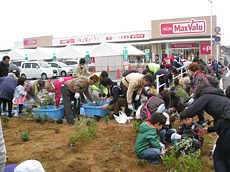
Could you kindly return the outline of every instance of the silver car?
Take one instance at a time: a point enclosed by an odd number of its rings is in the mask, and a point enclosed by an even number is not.
[[[48,63],[51,67],[55,67],[58,71],[59,75],[61,75],[63,77],[67,76],[71,76],[73,72],[73,68],[69,67],[65,64],[61,62],[48,62]]]

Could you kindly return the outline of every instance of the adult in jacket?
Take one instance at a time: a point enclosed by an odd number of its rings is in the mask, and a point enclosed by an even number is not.
[[[90,76],[90,73],[87,68],[85,64],[85,59],[81,58],[80,61],[80,63],[75,66],[72,76],[75,78],[80,76],[84,76],[84,74],[88,76]]]
[[[133,103],[135,103],[136,104],[140,97],[140,94],[143,88],[143,87],[148,86],[152,83],[153,79],[154,78],[150,75],[144,75],[137,73],[132,73],[130,74],[129,74],[125,77],[122,78],[121,83],[121,89],[125,99],[126,100],[125,113],[128,116],[130,116],[134,108],[137,108],[136,105],[133,107]]]
[[[7,76],[9,72],[9,65],[10,57],[8,56],[4,56],[1,62],[0,63],[0,77]]]
[[[55,95],[55,105],[54,109],[56,109],[59,104],[61,96],[61,86],[67,81],[74,79],[74,78],[70,76],[68,77],[64,77],[60,78],[53,82],[53,84],[50,84],[46,85],[46,89],[48,93],[49,91],[49,96],[52,97],[52,94],[54,91]]]
[[[12,101],[14,97],[14,93],[17,85],[17,79],[15,79],[15,76],[12,72],[12,75],[10,75],[11,73],[8,74],[11,76],[8,76],[0,77],[0,109],[1,107],[1,103],[4,102],[2,103],[7,103],[8,105],[8,116],[10,117],[14,116],[12,114]]]
[[[99,79],[97,75],[93,75],[89,78],[85,77],[79,77],[65,82],[63,86],[62,84],[61,90],[61,94],[62,94],[65,111],[65,114],[67,122],[71,125],[74,125],[74,117],[75,115],[79,116],[80,114],[80,94],[83,93],[85,94],[88,99],[92,102],[94,102],[94,101],[88,89],[89,89],[89,85],[93,85],[98,82]],[[71,101],[74,101],[74,108],[72,113]]]
[[[205,110],[207,114],[211,115],[214,119],[214,127],[207,128],[203,129],[204,134],[205,133],[209,132],[213,132],[215,131],[219,136],[216,142],[216,147],[213,156],[214,163],[215,169],[216,172],[229,172],[230,170],[230,149],[229,145],[230,137],[230,102],[228,98],[226,98],[224,92],[220,89],[215,88],[210,85],[206,83],[205,83],[198,86],[197,86],[195,94],[195,102],[189,107],[184,110],[184,115],[185,115],[190,118],[191,118],[195,116],[204,110]]]
[[[215,61],[214,57],[211,57],[212,65],[212,69],[214,72],[216,77],[218,78],[219,76],[218,68],[218,64],[216,60]]]
[[[180,68],[182,65],[182,61],[181,61],[183,57],[183,54],[181,54],[175,58],[173,63],[172,67],[176,68]]]
[[[107,96],[103,97],[103,102],[106,98],[110,98],[111,96],[112,100],[109,103],[102,106],[101,109],[106,109],[107,107],[109,111],[114,111],[114,114],[118,116],[119,116],[119,110],[121,110],[121,107],[125,107],[125,102],[126,102],[123,95],[120,86],[116,84],[118,83],[112,82],[113,81],[109,78],[104,78],[102,81],[102,85],[106,87],[108,89],[108,93]],[[114,118],[113,114],[110,118],[110,119],[114,119]]]

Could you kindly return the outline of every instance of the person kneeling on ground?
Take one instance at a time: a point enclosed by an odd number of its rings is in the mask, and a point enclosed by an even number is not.
[[[192,120],[193,119],[188,117],[184,114],[184,110],[180,115],[180,120],[181,118],[182,123],[179,128],[178,134],[174,133],[171,137],[172,140],[176,139],[177,140],[181,139],[192,138],[192,145],[186,150],[191,151],[188,149],[194,148],[196,150],[201,148],[204,142],[204,138],[200,128],[198,124]]]
[[[125,102],[126,102],[122,94],[122,92],[120,86],[119,86],[109,78],[104,78],[102,81],[102,85],[108,89],[108,93],[107,96],[103,97],[103,102],[106,98],[113,97],[113,98],[109,103],[102,106],[101,109],[106,109],[107,107],[109,111],[114,111],[114,114],[118,116],[119,116],[119,110],[122,110],[121,107],[125,107]],[[114,119],[114,115],[108,118],[110,119]]]
[[[84,93],[89,100],[94,103],[94,101],[91,95],[88,90],[89,86],[89,85],[93,85],[98,82],[99,79],[97,75],[93,75],[89,78],[85,77],[79,77],[65,82],[63,86],[61,88],[61,94],[62,94],[65,111],[65,113],[66,119],[69,124],[74,125],[74,118],[73,114],[79,116],[80,114],[80,94],[83,93]],[[74,101],[74,108],[72,113],[71,105],[71,101]]]
[[[160,142],[158,137],[159,131],[166,122],[166,118],[165,117],[162,113],[158,113],[154,112],[150,120],[146,122],[143,122],[140,126],[140,133],[137,138],[136,140],[135,147],[135,152],[138,157],[142,159],[145,159],[150,162],[154,164],[160,163],[159,162],[159,161],[155,159],[160,155],[164,155],[165,153],[165,145]]]

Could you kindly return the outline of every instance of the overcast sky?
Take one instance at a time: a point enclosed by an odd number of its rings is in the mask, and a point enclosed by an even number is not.
[[[24,37],[26,38],[53,35],[54,38],[99,34],[145,30],[151,30],[151,20],[167,19],[188,17],[209,16],[211,15],[211,3],[207,0],[143,0],[139,1],[133,0],[117,0],[115,1],[107,0],[41,0],[37,1],[33,0],[0,0],[0,29],[0,50],[13,47],[14,42],[22,42]],[[221,27],[222,39],[222,45],[230,45],[230,24],[229,20],[230,14],[230,0],[212,0],[212,14],[217,16],[217,26]]]

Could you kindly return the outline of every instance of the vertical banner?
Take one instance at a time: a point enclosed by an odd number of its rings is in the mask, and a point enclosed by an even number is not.
[[[25,60],[28,60],[27,54],[25,54]]]
[[[56,61],[56,57],[54,52],[53,55],[53,61]]]
[[[128,52],[127,47],[122,47],[124,48],[123,51],[123,61],[127,62],[128,60]]]
[[[86,51],[85,60],[86,58],[86,63],[87,65],[92,63],[91,62],[89,51]]]
[[[146,62],[149,62],[150,61],[149,54],[149,49],[145,49],[146,58]]]

